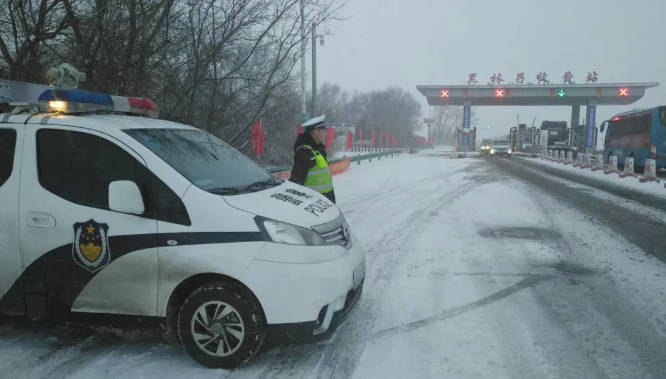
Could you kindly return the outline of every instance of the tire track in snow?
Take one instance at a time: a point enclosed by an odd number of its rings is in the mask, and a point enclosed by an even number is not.
[[[367,252],[368,267],[363,296],[357,309],[336,332],[331,338],[323,343],[323,351],[318,350],[322,344],[318,344],[314,349],[303,348],[304,354],[298,354],[293,350],[289,353],[285,350],[279,352],[261,374],[261,377],[272,378],[294,377],[307,378],[350,378],[356,367],[365,346],[362,337],[369,333],[379,313],[382,304],[391,286],[393,273],[402,258],[403,247],[419,234],[411,234],[411,230],[417,230],[444,209],[453,203],[469,189],[480,184],[464,178],[454,186],[449,185],[447,179],[456,174],[461,175],[463,170],[457,170],[415,181],[393,190],[381,198],[385,199],[392,195],[401,195],[408,191],[415,191],[404,201],[418,201],[426,204],[417,208],[401,208],[401,212],[407,212],[404,218],[391,225],[387,231],[369,244]],[[359,212],[367,211],[366,215],[372,215],[377,203],[366,201],[358,205],[363,207]],[[430,189],[425,185],[440,182],[445,181],[440,188],[447,190]],[[483,166],[479,165],[470,165],[466,172],[471,172]],[[305,345],[311,347],[316,345]]]
[[[468,167],[456,171],[443,174],[433,177],[426,178],[406,183],[402,186],[388,190],[388,191],[378,193],[362,197],[357,199],[351,203],[345,204],[343,210],[346,216],[357,212],[357,207],[370,202],[376,203],[378,201],[383,200],[390,196],[406,192],[407,191],[413,190],[415,185],[426,184],[438,180],[445,179],[460,173],[469,171]],[[386,183],[390,181],[390,177],[381,182]]]
[[[589,357],[560,319],[552,316],[551,308],[532,304],[530,294],[524,296],[507,299],[510,305],[495,308],[486,312],[486,319],[502,344],[502,352],[506,359],[512,363],[516,376],[527,379],[534,377],[572,379],[584,378],[589,379],[601,379],[605,377],[594,360]],[[496,231],[483,237],[492,240],[497,248],[487,252],[484,256],[487,260],[483,265],[492,267],[493,271],[515,270],[520,271],[525,270],[526,263],[535,260],[530,254],[530,249],[519,239]],[[478,289],[491,287],[493,291],[504,291],[501,281],[497,279],[491,283],[476,280],[474,284]],[[480,217],[475,223],[477,231],[493,230]],[[504,253],[510,245],[513,252],[518,252],[524,259],[519,262]],[[546,284],[543,280],[532,285],[530,293],[538,297],[538,290]],[[551,273],[546,275],[550,279],[555,279],[548,282],[551,286],[556,281],[560,287],[567,284]],[[535,241],[547,244],[560,237],[551,233],[546,241],[536,236]],[[521,362],[522,357],[530,357],[529,362]]]
[[[393,254],[384,267],[388,269],[383,275],[385,276],[381,293],[374,301],[370,314],[365,314],[361,317],[355,317],[354,322],[343,326],[336,336],[335,340],[326,347],[328,359],[326,363],[320,364],[315,376],[317,378],[342,378],[346,379],[352,377],[362,355],[365,345],[381,309],[382,304],[390,289],[394,279],[394,274],[402,257],[405,245],[410,244],[412,239],[419,238],[419,234],[412,235],[411,238],[404,239],[402,235],[395,233],[393,238],[385,241],[384,245],[390,245],[401,240],[398,244],[397,254]],[[437,198],[435,210],[430,205],[413,213],[414,220],[407,220],[409,225],[416,222],[415,229],[420,230],[420,226],[428,223],[441,212],[463,196],[469,190],[473,188],[495,180],[494,176],[472,182],[466,179],[463,184]],[[424,217],[424,211],[431,209],[426,213],[428,217]]]
[[[666,351],[666,341],[651,329],[651,325],[609,278],[602,273],[598,275],[581,276],[566,267],[577,267],[581,261],[585,262],[590,249],[585,239],[563,232],[553,217],[553,209],[544,201],[554,196],[550,203],[570,204],[585,214],[590,214],[603,222],[610,218],[609,228],[614,229],[615,220],[625,220],[619,232],[631,241],[637,238],[630,233],[637,229],[630,225],[632,219],[645,217],[624,209],[620,209],[580,191],[572,191],[564,184],[552,181],[542,176],[528,175],[514,164],[499,166],[544,192],[526,191],[545,220],[547,228],[560,232],[561,237],[554,240],[555,247],[561,254],[560,267],[563,275],[576,286],[576,290],[565,291],[545,286],[534,291],[552,323],[565,330],[578,345],[580,349],[596,367],[600,377],[623,377],[662,378],[666,370],[666,362],[663,358]],[[655,245],[638,243],[648,248]],[[652,224],[651,228],[664,228]],[[662,259],[661,254],[655,254]]]

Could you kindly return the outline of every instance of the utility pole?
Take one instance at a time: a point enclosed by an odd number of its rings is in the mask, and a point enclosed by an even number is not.
[[[302,119],[307,112],[306,107],[306,94],[305,71],[305,46],[306,40],[305,27],[304,0],[300,0],[301,24],[301,114],[300,118],[301,123],[305,122]]]
[[[317,80],[316,71],[317,73],[316,64],[316,42],[317,36],[316,31],[316,27],[317,26],[313,25],[312,30],[312,116],[315,117],[317,116],[316,104],[317,88]]]

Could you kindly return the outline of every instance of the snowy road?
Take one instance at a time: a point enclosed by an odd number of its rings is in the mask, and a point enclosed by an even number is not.
[[[200,368],[179,348],[165,345],[160,339],[139,329],[114,333],[77,326],[51,327],[9,323],[0,326],[0,371],[2,377],[26,378],[341,378],[563,378],[666,378],[666,264],[665,237],[666,199],[624,196],[617,189],[550,175],[518,159],[471,159],[449,160],[435,151],[365,163],[335,178],[336,194],[350,224],[367,247],[367,275],[363,297],[357,310],[330,340],[318,344],[278,347],[265,352],[244,367],[232,372]]]

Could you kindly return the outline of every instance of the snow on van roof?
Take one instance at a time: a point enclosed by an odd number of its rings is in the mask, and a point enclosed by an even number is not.
[[[197,129],[187,125],[164,120],[141,117],[109,114],[88,114],[75,116],[69,115],[62,115],[52,116],[51,119],[58,119],[67,120],[66,125],[75,126],[104,129],[105,128],[113,128],[121,130],[136,129]],[[56,122],[48,122],[51,124]]]
[[[198,130],[198,129],[187,125],[164,120],[133,116],[109,114],[86,114],[70,115],[64,114],[42,113],[33,114],[27,113],[14,114],[6,113],[0,113],[0,119],[6,119],[5,122],[17,124],[32,123],[37,123],[42,122],[43,118],[49,117],[45,124],[56,127],[59,126],[68,126],[81,127],[101,131],[112,128],[117,130],[140,129],[187,129]]]

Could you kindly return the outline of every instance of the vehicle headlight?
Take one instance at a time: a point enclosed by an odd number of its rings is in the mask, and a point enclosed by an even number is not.
[[[496,152],[494,151],[496,150],[492,149],[490,150],[491,154],[494,154]]]
[[[255,217],[255,220],[264,237],[267,242],[295,245],[318,246],[325,246],[329,244],[315,231],[275,220],[267,219],[259,217]]]

